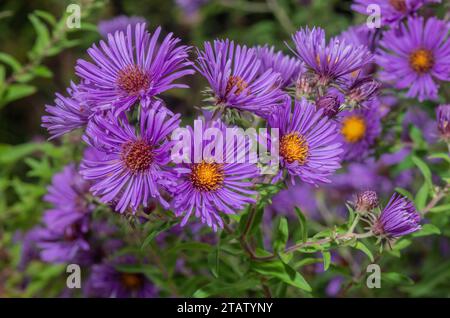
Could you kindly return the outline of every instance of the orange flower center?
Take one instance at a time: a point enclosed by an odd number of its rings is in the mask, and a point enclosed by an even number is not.
[[[410,64],[414,71],[418,72],[419,73],[423,73],[427,72],[433,67],[434,63],[434,59],[433,54],[429,50],[423,49],[419,49],[410,54],[409,60]]]
[[[136,65],[130,65],[121,70],[120,70],[118,74],[117,83],[119,87],[130,95],[136,95],[141,91],[147,89],[150,85],[150,80],[149,76]]]
[[[202,191],[213,191],[217,190],[222,187],[224,180],[224,176],[223,165],[216,163],[208,163],[204,161],[201,163],[191,165],[191,169],[190,180],[195,188]]]
[[[226,94],[229,94],[234,87],[236,87],[236,89],[234,92],[235,95],[239,96],[244,90],[248,88],[248,83],[245,82],[241,77],[237,76],[230,76],[227,83],[226,88]]]
[[[137,141],[128,143],[123,146],[121,157],[125,164],[131,171],[135,173],[144,171],[148,169],[152,163],[154,158],[152,147],[142,140]]]
[[[406,12],[407,10],[406,1],[404,0],[389,0],[389,4],[396,10],[400,12]]]
[[[131,273],[121,273],[121,281],[124,286],[128,289],[132,290],[136,290],[142,287],[144,282],[141,274]]]
[[[294,132],[286,135],[282,136],[280,143],[280,154],[288,163],[292,163],[296,161],[301,165],[305,164],[309,153],[309,146],[304,137],[296,132]]]
[[[349,116],[343,120],[341,131],[342,134],[347,142],[351,143],[355,143],[359,141],[364,137],[366,130],[366,124],[363,118],[359,116]]]

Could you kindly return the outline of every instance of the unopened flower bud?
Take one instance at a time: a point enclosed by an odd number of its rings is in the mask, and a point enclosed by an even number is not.
[[[377,93],[381,85],[380,83],[373,79],[369,77],[365,77],[355,81],[349,88],[347,98],[350,104],[357,105],[369,100]]]
[[[437,124],[440,136],[446,141],[450,142],[450,104],[446,104],[448,105],[441,105],[437,108],[436,112],[437,118]]]
[[[361,192],[357,194],[356,201],[356,211],[362,213],[360,212],[364,213],[372,210],[376,207],[378,206],[379,202],[377,192],[373,191],[368,190],[368,191]]]
[[[339,110],[341,103],[338,95],[334,94],[329,94],[319,98],[316,102],[316,107],[317,109],[321,109],[323,110],[323,114],[328,117],[331,118],[335,117]]]

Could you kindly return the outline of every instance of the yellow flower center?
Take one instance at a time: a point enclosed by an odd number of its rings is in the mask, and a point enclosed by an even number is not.
[[[304,137],[296,132],[283,135],[280,142],[280,154],[288,163],[292,163],[296,161],[301,165],[305,164],[307,160],[309,153],[309,146]]]
[[[223,165],[216,163],[209,163],[204,161],[201,163],[191,165],[191,170],[190,179],[194,187],[202,191],[213,191],[217,190],[222,187],[224,180],[224,176]]]
[[[359,116],[349,116],[343,120],[341,131],[342,134],[347,142],[351,143],[355,143],[359,141],[364,137],[366,129],[366,123],[365,123],[364,119]]]
[[[125,166],[135,173],[144,171],[148,169],[152,163],[154,158],[152,147],[142,140],[137,141],[128,143],[124,145],[122,150],[121,157],[122,160],[125,164]]]
[[[434,59],[433,54],[429,50],[423,49],[419,49],[410,54],[409,58],[409,62],[413,70],[419,73],[423,73],[427,72],[433,67],[434,63]]]
[[[247,89],[248,85],[241,77],[237,76],[230,76],[227,83],[226,90],[226,94],[229,94],[231,91],[235,86],[237,87],[235,91],[234,90],[234,94],[238,96],[246,89]]]
[[[129,65],[123,69],[118,72],[117,83],[120,88],[129,94],[132,95],[138,94],[141,90],[147,89],[150,85],[150,80],[149,76],[136,65]]]

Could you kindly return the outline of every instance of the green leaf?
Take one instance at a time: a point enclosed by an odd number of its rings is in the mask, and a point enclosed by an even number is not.
[[[433,159],[442,159],[446,161],[448,163],[450,163],[450,158],[449,154],[445,153],[433,153],[435,154],[431,154],[428,158]]]
[[[307,223],[305,215],[302,212],[299,207],[295,207],[295,211],[299,221],[300,228],[301,242],[306,242],[307,238],[308,240],[308,235],[307,231],[308,231],[307,227]]]
[[[424,224],[422,227],[422,229],[412,234],[413,237],[420,237],[427,236],[435,234],[439,235],[440,233],[441,235],[441,230],[432,224]]]
[[[288,265],[284,263],[280,260],[273,260],[275,261],[263,262],[252,262],[251,267],[252,270],[262,275],[275,278],[295,287],[306,291],[311,293],[312,290],[310,286],[301,274]]]
[[[213,252],[208,254],[208,265],[213,276],[217,278],[219,277],[219,267],[220,261],[219,257],[220,251],[220,235],[219,237],[219,241],[216,246],[216,248],[212,251]]]
[[[48,46],[50,42],[50,35],[49,31],[47,27],[40,19],[37,15],[33,14],[29,14],[28,16],[35,30],[37,35],[36,40],[34,46],[32,50],[32,56],[40,55],[44,53],[44,51]]]
[[[208,244],[199,242],[187,242],[185,243],[180,243],[167,250],[167,254],[174,253],[176,253],[184,250],[195,251],[211,252],[212,248],[212,246]]]
[[[327,271],[331,263],[331,253],[327,251],[322,251],[323,263],[324,271]]]
[[[416,206],[419,211],[423,210],[425,208],[429,193],[429,187],[427,183],[423,183],[423,184],[418,191],[416,195],[415,201],[414,201]]]
[[[22,67],[20,63],[12,56],[8,54],[1,52],[0,53],[0,62],[2,62],[10,66],[12,70],[16,72],[20,70]]]
[[[279,219],[277,230],[275,234],[274,245],[274,250],[279,252],[284,250],[288,240],[289,231],[288,228],[288,223],[286,218],[284,217],[283,217]]]
[[[432,175],[431,171],[428,166],[423,160],[416,156],[412,156],[412,160],[414,163],[419,169],[424,177],[426,183],[427,183],[429,192],[430,191],[432,191],[433,187],[432,179]]]
[[[381,275],[381,280],[390,283],[397,285],[413,285],[414,281],[409,277],[403,274],[395,272],[383,272]]]
[[[450,212],[450,204],[446,204],[442,205],[431,208],[429,212],[437,213],[446,212]]]
[[[141,247],[142,250],[146,248],[153,240],[156,236],[172,227],[173,225],[177,223],[178,222],[171,221],[173,222],[162,221],[155,225],[155,226],[151,231],[144,241]]]
[[[368,256],[372,263],[374,261],[374,257],[372,253],[368,247],[364,245],[361,241],[357,241],[353,247],[361,251]]]
[[[18,99],[20,99],[26,97],[35,93],[36,91],[36,87],[30,85],[22,84],[13,84],[9,86],[8,87],[2,100],[2,105],[5,105]]]
[[[45,78],[51,78],[53,75],[52,71],[43,65],[36,66],[33,70],[34,75]]]

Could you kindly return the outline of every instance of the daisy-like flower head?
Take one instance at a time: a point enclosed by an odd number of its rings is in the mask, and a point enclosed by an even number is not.
[[[72,82],[70,87],[67,90],[69,96],[64,96],[58,93],[56,94],[55,105],[46,105],[45,108],[48,115],[42,116],[42,127],[46,128],[51,135],[50,139],[56,138],[74,130],[85,126],[93,112],[92,108],[92,104],[88,103],[82,96],[83,94],[80,90],[80,86],[76,85]]]
[[[106,38],[110,33],[112,34],[118,31],[126,31],[129,24],[134,29],[138,24],[142,23],[146,23],[146,19],[142,17],[136,16],[131,16],[121,15],[112,18],[108,20],[103,20],[98,23],[98,30],[101,35]]]
[[[177,186],[173,188],[174,198],[172,203],[177,216],[184,216],[180,225],[185,225],[191,215],[195,215],[202,222],[211,227],[216,231],[218,227],[223,227],[223,221],[219,213],[233,214],[244,208],[246,204],[255,202],[254,196],[257,192],[252,190],[253,184],[252,179],[259,176],[259,171],[255,164],[239,160],[227,160],[228,154],[237,154],[240,158],[242,154],[235,144],[230,145],[221,142],[219,138],[212,141],[202,141],[202,148],[211,147],[218,151],[219,147],[223,146],[223,160],[219,160],[214,156],[209,157],[203,153],[201,157],[196,160],[192,159],[186,163],[181,163],[175,168],[179,182]],[[202,125],[202,137],[207,128],[217,128],[226,137],[226,126],[220,121],[208,121]],[[191,138],[190,150],[190,158],[195,158],[194,148],[195,138]],[[192,137],[194,131],[190,128]]]
[[[275,51],[274,46],[270,47],[266,45],[262,47],[257,47],[257,52],[258,56],[261,61],[260,73],[262,74],[268,70],[272,70],[280,74],[282,83],[281,86],[283,88],[293,85],[299,76],[304,71],[302,62],[296,58],[285,55],[280,51]]]
[[[267,119],[273,111],[277,108],[284,94],[280,89],[281,82],[279,74],[270,69],[260,74],[261,63],[255,48],[248,48],[245,46],[235,45],[233,41],[225,40],[217,40],[212,43],[208,42],[204,42],[204,51],[198,51],[198,63],[197,70],[208,80],[213,96],[212,101],[219,106],[233,108],[244,111],[248,111]]]
[[[149,106],[153,97],[167,90],[178,87],[186,89],[187,85],[172,83],[176,80],[186,75],[194,73],[194,70],[188,68],[192,63],[187,60],[189,47],[182,45],[178,45],[181,39],[173,38],[172,34],[167,35],[161,43],[157,43],[161,30],[159,26],[152,35],[145,30],[145,24],[137,24],[133,30],[130,24],[125,32],[118,31],[113,34],[108,34],[107,41],[100,41],[100,48],[96,45],[87,50],[93,63],[81,59],[77,61],[76,74],[84,80],[84,96],[87,101],[95,105],[95,109],[111,109],[115,115],[127,110],[140,101],[143,107]]]
[[[337,38],[331,39],[329,43],[326,43],[325,32],[323,29],[315,27],[311,29],[307,27],[301,29],[294,34],[292,38],[296,48],[296,54],[306,65],[310,69],[316,74],[319,85],[326,85],[333,81],[339,80],[344,76],[353,72],[359,71],[371,62],[372,56],[367,47],[363,45],[349,45],[343,40]]]
[[[395,192],[388,204],[374,222],[372,226],[372,232],[379,237],[390,239],[395,238],[409,234],[418,230],[421,228],[420,223],[421,217],[417,212],[412,202]]]
[[[52,184],[48,187],[48,191],[44,198],[45,201],[52,204],[54,206],[49,210],[47,210],[43,217],[44,222],[51,225],[52,228],[66,228],[78,222],[86,224],[85,219],[89,218],[90,214],[94,208],[88,201],[86,197],[89,191],[89,183],[83,179],[81,175],[78,172],[74,164],[70,164],[63,169],[60,173],[55,174],[52,180]],[[84,228],[81,230],[85,231],[88,229]]]
[[[342,151],[341,144],[336,141],[337,132],[335,123],[327,117],[323,115],[323,109],[316,110],[314,105],[303,99],[301,101],[295,100],[293,111],[291,113],[291,102],[290,98],[286,98],[284,107],[280,108],[277,113],[270,122],[270,127],[279,129],[280,140],[279,141],[280,171],[273,181],[274,183],[281,178],[285,170],[291,178],[292,184],[295,184],[295,177],[299,177],[302,181],[316,186],[320,183],[327,183],[331,181],[327,178],[331,175],[340,167],[340,155]]]
[[[372,14],[370,10],[368,10],[369,6],[378,5],[380,9],[382,22],[384,24],[390,25],[397,26],[400,21],[404,18],[414,14],[423,6],[427,4],[434,3],[440,3],[442,0],[354,0],[354,2],[351,6],[353,10],[364,15]]]
[[[339,126],[339,132],[340,140],[343,144],[344,151],[343,156],[343,160],[349,160],[363,159],[368,153],[370,149],[374,144],[376,139],[381,132],[380,117],[374,104],[369,104],[367,107],[350,111],[344,111],[340,113],[339,118],[340,125]]]
[[[91,191],[105,203],[111,202],[117,211],[124,212],[128,207],[134,212],[141,205],[146,207],[151,198],[157,198],[163,206],[168,207],[167,203],[163,198],[160,191],[171,182],[171,174],[166,170],[170,159],[170,148],[172,144],[168,139],[168,135],[180,124],[179,115],[168,116],[166,111],[149,110],[140,110],[140,126],[136,129],[132,126],[124,115],[115,118],[111,112],[105,117],[95,117],[87,127],[85,141],[104,154],[103,158],[95,159],[85,158],[82,163],[81,173],[85,179],[92,181]]]
[[[384,33],[384,36],[380,44],[384,48],[379,50],[376,61],[383,69],[380,73],[380,79],[392,83],[396,88],[401,89],[409,88],[406,97],[417,98],[421,101],[428,99],[437,99],[439,85],[436,82],[437,80],[450,81],[450,42],[448,38],[449,27],[447,23],[432,17],[425,22],[421,16],[416,18],[409,18],[407,23],[401,25],[401,37],[396,30],[391,30]]]
[[[91,297],[125,298],[150,298],[157,297],[158,291],[154,284],[147,278],[145,274],[121,269],[120,267],[132,266],[141,263],[133,256],[126,255],[109,261],[99,265],[94,265],[85,290],[86,296]]]
[[[443,140],[448,141],[450,141],[450,104],[447,104],[438,106],[436,112],[438,129],[439,133]]]

